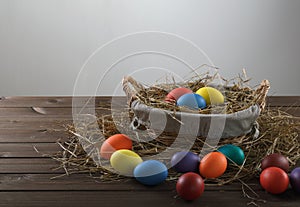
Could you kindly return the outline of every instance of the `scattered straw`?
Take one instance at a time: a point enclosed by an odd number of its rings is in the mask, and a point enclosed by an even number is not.
[[[294,117],[278,109],[273,109],[265,108],[257,120],[260,126],[260,136],[255,140],[251,134],[232,138],[221,139],[218,145],[233,144],[241,147],[245,154],[246,159],[242,166],[230,164],[225,174],[217,179],[206,180],[206,185],[222,185],[237,181],[245,183],[250,179],[258,176],[260,172],[260,162],[266,155],[276,152],[280,153],[287,157],[291,166],[295,166],[300,157],[300,140],[299,136],[300,126],[299,117]],[[58,168],[64,169],[66,175],[83,172],[89,173],[94,177],[108,182],[129,179],[118,175],[106,168],[95,164],[90,155],[85,152],[79,140],[86,140],[91,145],[95,144],[89,141],[89,136],[86,132],[86,126],[80,129],[76,128],[76,132],[73,125],[67,125],[66,129],[69,135],[69,139],[62,143],[58,143],[62,151],[51,157],[61,163]],[[232,85],[228,84],[231,80],[222,79],[228,86],[225,87],[226,105],[226,113],[231,113],[242,110],[256,103],[260,104],[263,108],[266,93],[262,90],[267,90],[268,83],[254,90],[248,85],[249,79],[245,78],[238,77]],[[173,104],[168,104],[163,101],[168,91],[179,85],[175,83],[171,84],[161,84],[146,88],[137,82],[133,87],[135,92],[132,94],[133,88],[127,90],[127,96],[133,99],[138,99],[144,103],[155,107],[164,108],[172,111],[180,109]],[[137,137],[134,141],[133,150],[142,156],[150,155],[154,155],[161,152],[170,146],[176,137],[174,134],[167,133],[163,133],[156,138],[147,142],[140,142],[137,140],[142,139],[137,133]],[[128,123],[124,122],[122,112],[114,114],[114,120],[111,113],[104,115],[100,113],[97,117],[98,124],[102,133],[106,138],[119,132],[118,128],[128,129]],[[209,84],[215,77],[207,74],[202,78],[194,79],[190,81],[180,84],[180,86],[187,86],[194,90]],[[198,154],[205,143],[203,137],[198,137],[190,150]],[[168,180],[175,180],[181,175],[171,170],[170,168]],[[218,106],[213,106],[207,109],[199,111],[199,113],[209,113]],[[171,157],[162,157],[161,161],[169,161]],[[109,112],[109,106],[103,106],[100,110],[107,109]],[[88,132],[93,136],[97,136],[96,132]]]
[[[207,180],[206,185],[223,185],[238,180],[246,181],[258,176],[260,171],[260,161],[267,155],[276,152],[280,153],[287,157],[291,166],[295,166],[300,157],[300,137],[299,139],[300,123],[298,117],[294,117],[280,110],[276,110],[266,109],[257,120],[260,125],[260,136],[255,140],[251,134],[244,136],[224,139],[220,139],[219,146],[227,144],[234,144],[241,147],[244,151],[246,159],[242,166],[231,164],[225,174],[217,179]],[[110,181],[124,179],[124,177],[118,175],[101,166],[97,166],[91,158],[84,150],[80,144],[79,137],[72,125],[66,125],[69,135],[69,140],[63,143],[57,143],[62,147],[62,151],[52,157],[61,163],[60,167],[66,171],[65,175],[82,172],[87,172],[94,175],[94,174],[105,181]],[[157,138],[149,142],[142,143],[134,142],[133,150],[142,156],[156,154],[167,148],[175,139],[171,134],[163,133]],[[107,115],[100,118],[98,121],[101,131],[104,131],[104,135],[108,137],[114,134],[119,133],[111,115]],[[191,150],[196,153],[199,153],[204,143],[204,138],[198,136]],[[175,180],[181,175],[171,170],[170,171],[168,180]],[[166,160],[171,158],[160,158]]]

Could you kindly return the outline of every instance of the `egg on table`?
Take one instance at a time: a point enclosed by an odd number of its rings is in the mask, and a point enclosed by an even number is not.
[[[111,166],[121,175],[128,176],[132,176],[134,170],[137,165],[143,162],[142,158],[137,154],[134,152],[130,150],[122,149],[123,150],[118,150],[114,152],[111,156],[110,161]]]
[[[300,167],[296,167],[298,168],[293,169],[291,173],[290,174],[290,182],[293,189],[296,193],[300,194]]]
[[[238,165],[242,165],[244,161],[245,157],[243,150],[239,147],[235,145],[229,144],[222,146],[216,151],[218,151],[225,155],[229,162],[232,162],[237,164]]]
[[[127,136],[123,134],[115,134],[104,141],[100,149],[100,156],[106,159],[110,159],[111,155],[117,150],[124,149],[132,149],[132,140]]]
[[[204,191],[205,186],[204,181],[200,175],[193,172],[189,172],[180,176],[177,182],[176,186],[176,190],[179,196],[184,199],[187,200],[194,200],[201,196]]]
[[[223,175],[226,170],[227,166],[227,161],[226,156],[219,152],[211,152],[204,156],[200,162],[199,170],[201,175],[206,178],[216,178],[222,175]]]
[[[216,105],[223,104],[224,102],[224,97],[222,93],[218,90],[212,87],[203,87],[196,91],[196,94],[198,94],[204,98],[206,102],[207,105]]]
[[[193,93],[192,90],[188,89],[189,88],[179,87],[181,88],[176,88],[169,92],[165,99],[166,102],[176,102],[182,95],[186,94]]]
[[[180,97],[177,101],[177,105],[182,107],[186,107],[190,109],[198,110],[200,107],[200,109],[204,109],[206,107],[206,103],[204,99],[204,98],[197,94],[191,93],[189,94],[185,94]]]
[[[260,183],[263,188],[268,192],[274,194],[278,194],[282,193],[286,191],[289,185],[289,178],[286,172],[280,168],[276,167],[270,167],[263,170],[260,176]]]
[[[152,185],[157,185],[165,181],[168,175],[168,170],[166,166],[161,162],[156,160],[147,160],[137,165],[134,170],[134,177],[141,183],[145,185],[154,186]]]

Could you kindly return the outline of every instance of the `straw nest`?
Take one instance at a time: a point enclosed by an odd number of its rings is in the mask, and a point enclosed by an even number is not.
[[[225,113],[232,113],[246,108],[257,103],[264,109],[257,120],[260,126],[260,135],[255,140],[251,134],[233,138],[221,139],[218,146],[226,144],[234,144],[242,148],[245,154],[246,160],[242,166],[237,166],[231,163],[225,174],[217,179],[210,180],[206,180],[207,185],[223,185],[237,180],[244,182],[258,176],[260,172],[260,164],[262,159],[268,154],[277,152],[282,154],[288,158],[291,166],[295,166],[300,157],[300,140],[298,136],[300,127],[299,119],[278,109],[265,108],[265,96],[268,85],[264,81],[265,86],[251,87],[248,85],[249,79],[239,77],[232,80],[230,85],[229,81],[222,79],[225,84],[225,95],[227,100],[225,107]],[[88,172],[95,178],[99,178],[104,181],[117,181],[131,178],[126,178],[116,174],[105,167],[96,165],[90,155],[86,153],[80,142],[84,133],[84,138],[88,140],[91,135],[95,136],[94,132],[87,133],[79,130],[86,130],[86,126],[75,130],[74,125],[66,125],[66,130],[69,136],[67,141],[57,143],[62,147],[62,151],[51,157],[62,164],[57,168],[62,168],[66,171],[62,176],[80,172]],[[173,104],[168,104],[163,101],[166,94],[170,89],[180,86],[176,83],[161,84],[149,87],[145,87],[140,84],[131,81],[135,92],[128,94],[129,90],[125,90],[130,99],[138,99],[148,105],[175,111],[180,110]],[[113,113],[119,117],[112,117],[112,112],[109,105],[97,106],[101,111],[97,118],[98,125],[104,137],[100,138],[102,142],[106,138],[119,132],[120,127],[128,129],[127,123],[123,121],[123,112]],[[162,133],[157,138],[147,142],[142,142],[134,141],[133,150],[142,156],[156,154],[166,149],[174,140],[175,135],[168,133]],[[182,86],[187,86],[194,90],[209,84],[216,76],[205,75],[179,85]],[[190,150],[198,154],[205,143],[203,137],[198,137]],[[171,170],[170,168],[168,180],[175,180],[181,175]],[[201,113],[210,113],[210,110],[216,110],[212,107],[220,107],[218,106],[213,106],[198,112]],[[103,116],[103,110],[107,110],[108,114]],[[169,158],[162,158],[163,161],[169,160]]]

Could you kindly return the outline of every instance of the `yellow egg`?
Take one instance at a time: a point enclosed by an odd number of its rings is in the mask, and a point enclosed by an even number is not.
[[[198,94],[204,98],[208,106],[209,105],[216,105],[223,104],[224,102],[224,97],[222,93],[218,90],[214,88],[210,87],[202,87],[195,93]]]
[[[132,176],[134,170],[137,165],[143,162],[143,161],[139,155],[134,152],[130,150],[122,149],[123,150],[118,150],[114,152],[111,156],[110,161],[111,165],[116,171],[122,175],[128,176]]]

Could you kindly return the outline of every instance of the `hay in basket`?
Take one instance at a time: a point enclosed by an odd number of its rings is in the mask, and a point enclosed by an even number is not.
[[[206,109],[197,112],[196,114],[204,114],[209,115],[213,112],[219,112],[219,114],[234,114],[254,106],[259,106],[259,113],[256,118],[252,123],[254,128],[259,125],[259,129],[260,133],[255,135],[255,130],[248,131],[237,136],[222,137],[219,141],[218,146],[229,144],[234,144],[242,148],[245,154],[246,160],[242,166],[231,164],[224,175],[216,179],[206,181],[206,185],[223,185],[236,181],[247,182],[247,180],[257,177],[260,171],[260,163],[263,158],[270,153],[279,152],[288,158],[291,166],[295,166],[300,157],[300,141],[298,136],[300,127],[299,118],[288,114],[278,109],[269,109],[266,105],[266,97],[269,87],[268,81],[264,81],[257,87],[250,87],[248,79],[240,76],[234,79],[234,84],[224,84],[224,92],[227,100],[225,106],[211,106]],[[88,172],[94,177],[108,182],[113,181],[120,181],[128,178],[118,175],[104,167],[96,164],[93,160],[91,154],[87,154],[81,144],[80,139],[89,139],[89,136],[95,136],[95,132],[86,133],[70,124],[65,126],[70,138],[66,141],[57,143],[62,147],[62,151],[51,157],[62,164],[57,168],[62,168],[66,172],[62,176],[82,172]],[[128,109],[133,120],[137,114],[130,106],[135,101],[147,106],[171,112],[179,123],[175,115],[182,112],[176,105],[163,102],[166,95],[171,89],[180,86],[176,83],[162,84],[146,87],[129,77],[126,77],[123,82],[129,105]],[[120,132],[120,128],[130,130],[127,122],[124,121],[124,112],[116,113],[113,118],[110,106],[106,105],[98,105],[96,111],[101,109],[97,117],[97,121],[102,133],[105,137],[98,141],[104,141],[103,139]],[[147,142],[140,142],[134,138],[134,143],[133,150],[141,156],[149,156],[157,154],[170,147],[179,132],[169,131],[164,131],[157,137]],[[216,76],[205,74],[203,76],[199,76],[192,80],[189,80],[179,85],[191,88],[193,91],[212,82]],[[197,136],[190,150],[199,154],[201,149],[206,145],[205,137],[201,136]],[[181,175],[171,170],[170,168],[168,180],[175,180]],[[136,126],[137,130],[148,130],[147,126],[140,125]],[[161,157],[160,159],[165,162],[170,160],[170,157]],[[106,115],[103,115],[103,110],[110,112]],[[184,111],[184,113],[196,113],[190,111]],[[211,146],[211,150],[215,150],[216,146]],[[90,142],[91,147],[97,143]],[[186,137],[181,137],[183,142]],[[83,126],[82,130],[87,130]]]

